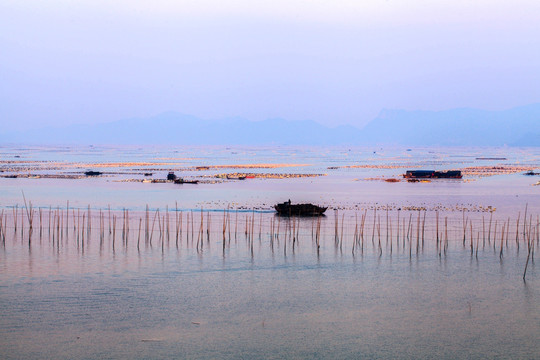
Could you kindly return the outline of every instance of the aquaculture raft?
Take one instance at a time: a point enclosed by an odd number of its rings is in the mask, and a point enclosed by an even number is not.
[[[326,211],[327,207],[321,207],[316,205],[310,204],[293,204],[292,205],[290,201],[282,203],[273,206],[279,215],[288,216],[318,216],[322,215]]]

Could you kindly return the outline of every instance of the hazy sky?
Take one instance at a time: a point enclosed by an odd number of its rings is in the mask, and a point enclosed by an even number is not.
[[[103,122],[130,117],[144,117],[172,110],[207,118],[239,116],[254,120],[276,117],[299,120],[310,119],[329,125],[347,123],[362,127],[383,108],[426,109],[438,110],[460,107],[501,109],[540,101],[540,0],[429,0],[285,1],[225,0],[169,1],[109,1],[0,0],[0,131],[73,123]]]

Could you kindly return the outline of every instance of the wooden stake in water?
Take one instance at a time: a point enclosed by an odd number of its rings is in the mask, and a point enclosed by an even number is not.
[[[465,209],[463,209],[462,212],[463,224],[462,222],[463,230],[463,246],[465,247],[466,232],[467,226],[467,222],[465,218]]]
[[[342,249],[343,238],[344,228],[344,212],[342,215],[341,229],[340,244],[340,249]]]
[[[388,204],[386,207],[386,242],[388,245],[389,235],[389,213]]]
[[[225,247],[226,237],[226,224],[227,226],[226,217],[226,212],[224,208],[223,217],[222,231],[223,243],[223,247]]]
[[[420,231],[420,210],[418,211],[417,220],[417,228],[416,245],[416,254],[418,254],[419,250]]]
[[[496,250],[495,247],[495,245],[497,237],[497,219],[495,222],[494,229],[494,233],[493,237],[494,241],[493,246],[494,251]]]
[[[488,229],[488,244],[490,244],[491,234],[491,227],[492,221],[493,211],[490,211],[490,217]]]
[[[448,246],[448,231],[447,227],[448,219],[449,218],[445,217],[445,237],[444,252],[445,256],[446,254],[446,253]]]
[[[155,214],[154,217],[152,224],[152,226],[150,232],[149,244],[152,245],[152,241],[154,229],[156,219],[159,213],[159,209],[157,209]]]
[[[228,235],[228,239],[230,245],[231,237],[231,228],[230,211],[230,205],[228,205],[227,208],[227,219]]]
[[[524,270],[523,277],[523,281],[526,281],[526,274],[528,265],[531,255],[532,250],[532,246],[534,246],[534,240],[532,244],[531,245],[530,236],[526,237],[527,236],[524,236],[524,240],[525,238],[527,239],[528,253]]]
[[[109,234],[113,233],[112,232],[112,230],[111,225],[112,227],[111,220],[111,212],[110,203],[108,206],[108,218],[109,222],[108,220],[109,228]],[[147,212],[148,210],[148,205],[147,207]]]
[[[170,226],[169,212],[168,205],[166,205],[166,217],[165,215],[166,221],[166,231],[167,243],[169,243],[170,239],[170,231],[169,224]]]
[[[528,203],[526,203],[525,211],[524,216],[523,230],[523,234],[525,237],[527,222],[527,217]]]
[[[236,210],[235,215],[235,242],[237,238],[237,234],[238,218],[238,210]]]
[[[112,245],[113,253],[115,250],[115,242],[116,226],[116,215],[113,215],[113,238]]]
[[[66,209],[66,236],[67,234],[67,233],[69,225],[69,200],[67,200]]]
[[[193,210],[191,210],[191,216],[190,214],[191,220],[191,237],[192,243],[193,245],[194,233],[194,217]]]
[[[4,210],[2,209],[0,213],[0,235],[2,238],[3,245],[5,246],[5,239],[3,223],[4,215]]]
[[[409,234],[411,226],[412,218],[412,213],[410,213],[409,222],[407,228],[407,233],[406,237],[407,241],[411,242],[410,241]]]
[[[139,224],[138,233],[137,246],[137,250],[139,250],[140,238],[141,228],[142,222],[142,218],[139,218]]]
[[[176,201],[175,203],[175,235],[176,247],[178,247],[179,233],[178,216],[178,206]]]
[[[17,223],[18,209],[18,205],[16,205],[14,209],[13,207],[13,213],[14,213],[13,217],[14,221],[14,231],[16,234],[17,230]]]
[[[375,225],[376,227],[376,206],[374,209],[373,229],[372,230],[372,245],[374,245]]]
[[[162,229],[162,220],[160,216],[158,215],[158,226],[159,236],[159,240],[157,241],[162,241],[163,232]]]
[[[210,232],[211,224],[211,215],[209,211],[207,211],[207,242],[210,243]]]
[[[145,243],[148,243],[150,239],[150,232],[149,209],[148,205],[146,205],[145,212]]]
[[[503,223],[501,234],[500,248],[500,252],[499,256],[502,260],[503,254],[503,246],[505,230],[505,224]]]
[[[485,234],[485,220],[483,215],[482,217],[482,221],[483,237],[483,248],[485,248],[485,239],[486,241]]]
[[[516,244],[518,247],[519,250],[519,228],[520,216],[520,212],[518,212],[518,218],[516,222],[516,239],[515,237]]]

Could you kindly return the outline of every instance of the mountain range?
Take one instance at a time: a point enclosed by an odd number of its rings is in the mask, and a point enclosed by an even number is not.
[[[241,118],[228,118],[217,120],[207,120],[175,112],[168,112],[148,118],[134,118],[105,123],[52,127],[8,133],[0,133],[0,143],[55,144],[164,144],[187,145],[366,145],[443,146],[540,146],[540,103],[499,111],[489,111],[465,108],[440,111],[428,111],[382,110],[378,116],[361,129],[350,125],[328,127],[310,120],[298,121],[279,119],[269,119],[262,121],[251,121]]]

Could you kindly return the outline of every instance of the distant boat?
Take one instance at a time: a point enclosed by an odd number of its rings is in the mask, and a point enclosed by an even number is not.
[[[288,216],[318,216],[322,215],[326,211],[327,207],[322,207],[308,203],[306,204],[291,204],[290,199],[289,201],[275,205],[274,207],[279,215]]]
[[[96,171],[86,171],[84,174],[87,176],[97,176],[102,175],[102,172]]]
[[[174,180],[175,185],[176,184],[198,184],[199,181],[197,180],[185,180],[182,178],[178,178]]]
[[[410,171],[406,171],[406,174],[403,175],[404,178],[411,179],[423,179],[428,178],[432,179],[445,178],[462,179],[462,174],[460,170],[439,171],[431,170],[412,170]]]
[[[227,178],[229,180],[245,180],[246,178],[246,176],[233,176],[227,175],[226,179]]]
[[[174,181],[178,178],[177,177],[174,172],[169,172],[167,176],[167,180],[170,181]]]

